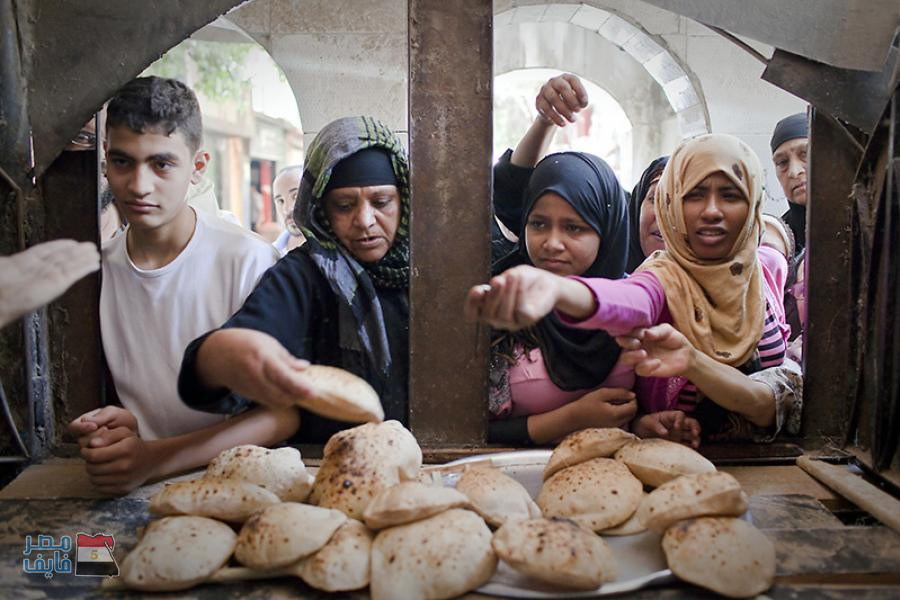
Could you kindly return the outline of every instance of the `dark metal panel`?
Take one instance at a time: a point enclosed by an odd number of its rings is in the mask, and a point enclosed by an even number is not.
[[[487,330],[462,321],[463,300],[469,287],[488,279],[492,133],[492,2],[488,0],[409,0],[409,90],[412,208],[412,263],[410,337],[410,425],[422,446],[463,446],[485,443],[488,346]]]
[[[897,46],[892,46],[883,69],[877,72],[859,71],[838,68],[777,49],[761,77],[767,81],[808,101],[812,104],[870,133],[874,130],[895,87],[900,66]]]
[[[33,128],[36,172],[39,177],[80,128],[118,88],[137,75],[170,48],[238,4],[242,0],[157,0],[150,2],[143,0],[33,0],[34,8],[32,33],[22,41],[23,52],[32,56],[32,67],[28,77],[29,111]]]
[[[894,0],[716,0],[643,0],[648,3],[706,24],[715,26],[806,57],[841,68],[879,71],[882,67],[895,30],[900,24],[900,3]]]
[[[19,47],[19,31],[17,15],[17,9],[21,3],[6,1],[0,3],[0,149],[0,167],[7,175],[7,184],[21,191],[29,185],[29,130],[26,82]]]
[[[60,430],[72,418],[101,405],[104,382],[100,357],[101,353],[99,310],[100,276],[95,273],[76,283],[60,298],[47,307],[48,329],[51,334],[47,352],[52,370],[52,389],[47,391],[47,406],[37,417],[45,419],[44,428]],[[42,178],[42,194],[45,205],[45,239],[71,238],[80,241],[99,242],[98,164],[96,151],[68,151],[62,153],[53,163]]]
[[[808,323],[804,343],[805,380],[803,425],[805,438],[842,437],[846,430],[851,405],[850,364],[854,354],[851,292],[849,282],[849,263],[851,236],[850,192],[861,154],[858,148],[847,141],[846,134],[835,120],[815,108],[811,117],[809,164],[808,174],[809,194],[807,240],[808,254],[806,268],[808,307]]]

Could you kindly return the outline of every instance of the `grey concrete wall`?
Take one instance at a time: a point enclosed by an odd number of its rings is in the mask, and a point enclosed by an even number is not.
[[[325,124],[337,118],[354,114],[367,114],[380,119],[406,139],[408,102],[407,95],[408,62],[407,41],[407,0],[257,0],[229,13],[226,18],[249,34],[268,51],[283,70],[295,94],[303,128],[305,147]]]

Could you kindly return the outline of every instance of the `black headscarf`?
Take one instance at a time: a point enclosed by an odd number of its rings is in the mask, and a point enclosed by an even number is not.
[[[553,192],[567,201],[585,222],[601,236],[601,245],[595,260],[581,276],[620,279],[625,273],[629,233],[625,194],[610,166],[598,157],[587,153],[565,152],[547,156],[535,167],[525,193],[524,217],[516,249],[494,265],[493,272],[497,274],[519,264],[532,264],[526,249],[526,231],[528,218],[536,203],[546,193]],[[576,329],[566,326],[552,313],[528,330],[512,334],[497,332],[494,339],[497,348],[503,337],[522,344],[527,348],[540,347],[549,376],[556,386],[564,390],[591,389],[599,386],[608,376],[618,359],[621,349],[605,331]]]
[[[771,150],[773,154],[784,143],[790,140],[809,137],[808,115],[804,112],[786,117],[777,123],[770,141]],[[805,248],[806,234],[806,206],[793,203],[789,200],[789,210],[780,217],[790,228],[793,234],[795,243],[795,257]]]
[[[641,206],[654,178],[660,176],[669,160],[669,156],[662,156],[651,162],[644,172],[631,194],[628,210],[629,214],[630,226],[629,248],[626,269],[627,273],[631,273],[646,259],[640,243],[640,218]]]

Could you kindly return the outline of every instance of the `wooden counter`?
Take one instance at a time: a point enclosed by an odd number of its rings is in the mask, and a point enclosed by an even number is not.
[[[900,598],[900,536],[883,526],[859,527],[844,526],[826,507],[836,496],[792,465],[723,467],[737,477],[750,497],[751,520],[774,541],[778,553],[776,585],[766,595],[771,598]],[[100,578],[55,574],[50,580],[38,574],[25,573],[22,566],[25,536],[38,534],[75,537],[77,532],[112,534],[116,541],[114,554],[119,562],[136,542],[136,530],[151,520],[147,510],[148,499],[163,483],[147,485],[122,498],[103,498],[89,486],[82,464],[76,459],[53,459],[31,466],[0,492],[0,598],[111,598],[115,595],[98,591]],[[225,585],[203,585],[181,594],[191,598],[223,600],[243,598],[324,598],[331,597],[306,587],[300,580],[282,579]],[[716,597],[686,585],[674,584],[628,596],[636,599]],[[122,597],[170,597],[174,595],[127,593]],[[342,597],[367,598],[366,592]]]

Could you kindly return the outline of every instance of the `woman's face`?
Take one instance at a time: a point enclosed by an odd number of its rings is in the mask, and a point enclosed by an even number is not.
[[[652,179],[646,195],[641,203],[639,219],[639,227],[640,245],[644,256],[649,256],[655,251],[665,249],[665,245],[656,220],[654,201],[657,185],[661,176],[661,172]]]
[[[749,202],[741,190],[721,171],[709,176],[684,196],[683,203],[684,218],[688,236],[688,243],[696,256],[701,259],[710,260],[722,259],[729,255],[749,215]]]
[[[561,276],[581,275],[595,262],[601,243],[601,236],[587,224],[567,201],[555,193],[549,192],[539,198],[527,218],[526,227],[526,246],[529,257],[535,266]]]
[[[338,240],[355,258],[364,263],[374,263],[383,258],[393,244],[400,223],[401,203],[398,188],[393,185],[380,185],[378,186],[337,188],[330,191],[325,195],[325,213]]]

